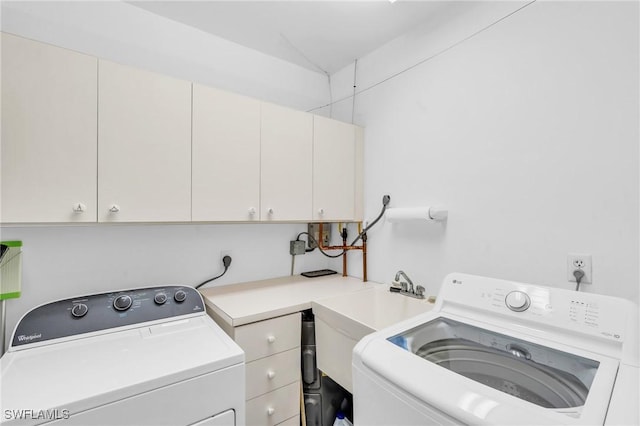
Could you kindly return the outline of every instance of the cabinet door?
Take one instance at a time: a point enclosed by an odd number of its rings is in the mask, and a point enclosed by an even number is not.
[[[1,186],[0,219],[3,223],[18,222],[96,222],[97,59],[64,49],[2,33],[2,100]]]
[[[105,61],[99,61],[98,178],[98,220],[106,222],[169,221],[190,221],[191,152],[191,83],[161,75]]]
[[[313,164],[313,220],[354,220],[355,214],[355,126],[320,116],[314,116]]]
[[[192,221],[250,221],[259,219],[260,185],[260,102],[253,99],[195,84],[193,88],[193,114],[192,173]]]
[[[312,199],[312,156],[313,116],[310,114],[285,108],[271,104],[262,103],[261,130],[261,209],[260,214],[261,220],[268,221],[307,221],[311,219]]]

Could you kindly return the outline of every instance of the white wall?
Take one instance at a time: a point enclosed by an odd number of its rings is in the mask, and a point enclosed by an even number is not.
[[[329,98],[329,88],[326,76],[214,36],[199,30],[154,14],[120,1],[2,1],[2,31],[45,42],[117,62],[212,86],[297,109],[306,110],[313,106],[326,103]]]
[[[0,227],[0,240],[23,240],[23,297],[7,301],[7,329],[9,335],[22,314],[36,305],[56,299],[116,289],[153,285],[176,284],[194,285],[221,272],[221,251],[231,251],[233,262],[227,274],[210,286],[289,275],[290,271],[289,241],[307,228],[301,224],[256,224],[198,225],[116,225]],[[305,110],[319,103],[327,103],[329,94],[326,76],[322,75],[212,36],[121,2],[6,2],[2,1],[2,31],[45,42],[125,64],[209,85],[298,109]],[[317,251],[296,258],[296,273],[328,267],[328,262]]]
[[[228,271],[223,277],[207,285],[213,286],[288,275],[290,271],[289,241],[306,228],[304,224],[190,224],[124,225],[91,225],[5,227],[1,229],[1,240],[23,240],[23,293],[20,298],[7,301],[8,329],[9,334],[21,315],[34,306],[57,299],[118,289],[171,284],[194,286],[223,272],[221,257],[228,253],[234,259]],[[296,257],[295,272],[326,268],[328,263],[316,252]]]
[[[370,232],[369,279],[388,283],[399,268],[405,270],[416,282],[425,284],[429,293],[436,294],[446,273],[457,271],[572,289],[566,278],[566,257],[569,252],[593,254],[593,285],[583,285],[583,290],[638,300],[639,234],[638,2],[562,2],[538,1],[473,37],[426,62],[357,96],[355,122],[365,127],[365,187],[366,217],[371,219],[379,212],[382,194],[392,195],[391,206],[404,207],[440,202],[451,210],[447,225],[382,224]],[[437,53],[520,7],[524,3],[490,2],[469,13],[454,16],[436,32],[426,34],[418,28],[358,61],[359,91]],[[332,76],[335,100],[352,91],[353,66]],[[333,107],[334,118],[350,120],[351,98]]]

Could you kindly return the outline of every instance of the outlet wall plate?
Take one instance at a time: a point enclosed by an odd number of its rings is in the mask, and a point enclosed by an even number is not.
[[[323,246],[329,246],[331,238],[331,223],[323,223],[323,237],[322,242]],[[319,240],[319,223],[308,223],[308,233],[312,235],[317,240]],[[312,239],[308,239],[308,248],[311,249],[318,247]]]
[[[569,253],[567,256],[567,280],[570,282],[576,282],[576,278],[573,274],[576,269],[581,269],[585,274],[581,281],[581,284],[589,284],[593,282],[592,271],[592,258],[591,254]]]

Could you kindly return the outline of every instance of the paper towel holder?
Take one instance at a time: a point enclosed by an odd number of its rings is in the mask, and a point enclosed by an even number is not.
[[[448,209],[440,205],[435,205],[433,206],[410,207],[404,208],[392,208],[387,210],[386,215],[386,220],[389,222],[424,221],[431,222],[442,222],[447,220],[448,216]]]
[[[440,206],[430,206],[428,212],[429,218],[436,221],[443,221],[447,220],[448,216],[448,210],[446,207]]]

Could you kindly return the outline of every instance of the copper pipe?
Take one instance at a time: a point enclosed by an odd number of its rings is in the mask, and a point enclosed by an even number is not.
[[[367,282],[367,274],[366,251],[366,235],[364,236],[362,246],[348,246],[344,237],[343,240],[343,245],[339,246],[324,246],[322,237],[323,233],[323,224],[324,223],[320,222],[318,227],[319,235],[317,242],[318,247],[323,251],[328,250],[342,250],[346,252],[343,256],[343,277],[347,276],[347,252],[350,250],[362,250],[363,254],[363,282]],[[360,230],[361,226],[361,221],[358,224]]]

